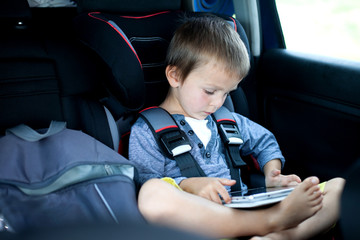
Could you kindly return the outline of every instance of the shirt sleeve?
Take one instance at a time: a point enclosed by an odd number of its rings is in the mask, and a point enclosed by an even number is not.
[[[262,171],[266,163],[273,159],[280,159],[283,168],[285,160],[282,154],[279,146],[274,135],[270,131],[258,124],[252,121],[245,117],[238,114],[233,114],[236,121],[237,122],[242,139],[244,142],[240,147],[240,153],[245,156],[249,155],[253,155],[257,160]]]
[[[176,166],[176,162],[175,161],[164,156],[153,135],[149,127],[143,119],[139,118],[136,122],[132,127],[129,142],[129,160],[135,164],[139,174],[139,180],[141,184],[145,183],[148,179],[155,178],[172,177],[178,185],[185,177],[181,177],[180,172]]]

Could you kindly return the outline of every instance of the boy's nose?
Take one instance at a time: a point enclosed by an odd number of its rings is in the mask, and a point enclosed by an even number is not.
[[[215,111],[222,106],[225,100],[225,98],[223,97],[217,97],[212,101],[211,105],[215,107]]]

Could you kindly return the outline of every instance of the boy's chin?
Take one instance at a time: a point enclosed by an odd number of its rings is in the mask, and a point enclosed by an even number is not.
[[[198,120],[203,120],[207,118],[210,114],[202,114],[200,115],[200,114],[191,118],[194,118]]]
[[[199,120],[203,120],[207,118],[211,113],[203,112],[200,112],[191,114],[188,113],[184,114],[184,116]]]

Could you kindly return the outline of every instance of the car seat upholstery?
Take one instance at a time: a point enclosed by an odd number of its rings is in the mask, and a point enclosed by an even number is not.
[[[0,4],[0,16],[2,31],[0,42],[0,135],[4,134],[5,129],[24,123],[34,128],[43,128],[48,127],[51,120],[66,121],[68,128],[81,130],[99,140],[110,147],[117,148],[119,139],[115,122],[110,113],[100,101],[109,94],[105,91],[104,84],[111,75],[106,65],[92,52],[77,40],[73,34],[71,21],[58,21],[62,14],[50,15],[42,15],[39,8],[36,16],[32,16],[34,10],[30,9],[26,0],[2,0]],[[76,9],[69,9],[69,14],[77,15]],[[119,95],[126,95],[126,89],[123,94],[118,90]],[[53,11],[57,10],[47,9]]]
[[[83,34],[80,38],[89,45],[92,45],[91,40],[90,34],[96,32],[104,35],[96,37],[104,39],[109,43],[105,48],[111,48],[114,52],[114,45],[110,45],[110,41],[114,37],[115,31],[108,26],[109,31],[105,33],[103,26],[111,24],[119,28],[127,37],[140,59],[144,75],[146,89],[145,96],[145,107],[151,106],[160,104],[167,94],[168,84],[164,74],[165,68],[165,59],[167,48],[175,30],[180,24],[184,14],[197,16],[204,13],[199,13],[187,12],[181,9],[181,0],[167,1],[114,1],[108,0],[99,2],[95,4],[93,1],[80,0],[78,3],[79,11],[84,13],[76,20],[77,31],[83,32],[87,30],[88,34]],[[236,19],[228,16],[222,16],[237,30],[249,51],[249,44],[245,33],[242,27]],[[249,113],[245,96],[240,87],[236,103],[239,109],[243,115],[248,116]],[[228,99],[228,107],[233,111],[233,106],[230,99]],[[110,57],[100,53],[105,60]],[[102,21],[104,24],[96,24],[96,21]]]
[[[112,70],[114,82],[125,81],[123,84],[129,87],[128,92],[129,98],[134,99],[139,98],[144,101],[143,108],[160,104],[166,96],[168,88],[168,83],[165,76],[165,60],[167,49],[174,32],[181,23],[184,15],[193,16],[199,16],[205,13],[197,13],[181,10],[181,0],[167,1],[115,1],[107,0],[95,3],[93,1],[79,0],[78,3],[79,16],[75,18],[74,24],[80,40],[96,52]],[[226,100],[225,104],[230,110],[239,112],[245,116],[249,116],[249,110],[245,95],[240,86],[239,89]],[[228,16],[220,15],[232,25],[236,29],[247,48],[250,56],[249,44],[244,30],[237,20]],[[121,135],[129,133],[130,127],[130,123],[135,117],[117,119],[118,127]],[[143,71],[143,76],[132,76],[120,78],[116,72],[124,72],[128,73],[129,68],[133,71]],[[114,115],[121,116],[115,108],[113,107]],[[115,97],[117,95],[116,91],[109,89]],[[126,61],[121,63],[120,59],[124,59],[124,54]],[[138,89],[145,86],[144,92]],[[143,77],[143,84],[139,79]],[[132,91],[133,88],[138,91]],[[127,50],[123,50],[124,46]]]

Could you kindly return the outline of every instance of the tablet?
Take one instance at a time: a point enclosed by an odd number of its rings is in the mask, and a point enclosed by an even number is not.
[[[291,187],[273,187],[269,188],[263,187],[234,192],[230,193],[232,199],[231,203],[227,204],[225,202],[224,206],[235,208],[252,208],[272,204],[279,202],[285,198],[285,197],[291,193],[294,188],[293,186]]]

